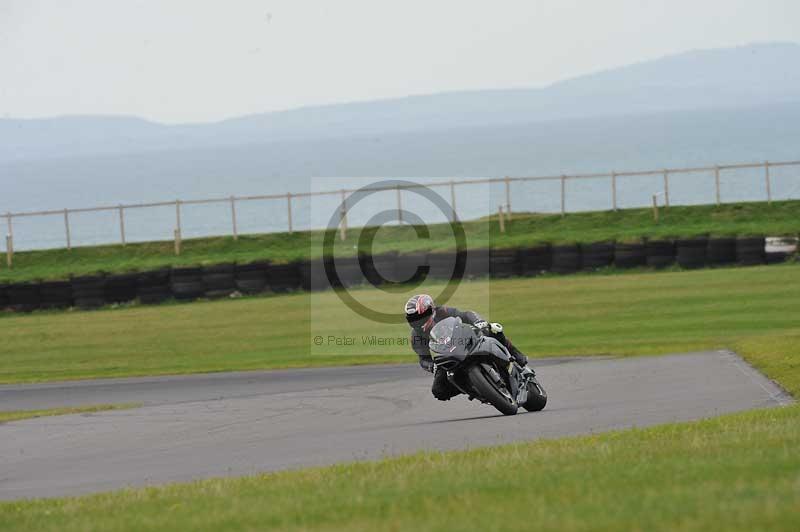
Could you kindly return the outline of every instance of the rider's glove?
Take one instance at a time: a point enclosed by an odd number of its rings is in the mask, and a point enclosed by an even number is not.
[[[489,327],[489,323],[486,321],[479,321],[475,323],[474,326],[481,330],[487,329]]]
[[[503,332],[503,326],[499,323],[494,322],[490,324],[490,328],[492,333],[495,334],[499,334]]]

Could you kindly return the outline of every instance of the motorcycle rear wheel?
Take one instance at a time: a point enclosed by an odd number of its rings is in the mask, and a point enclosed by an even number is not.
[[[504,415],[516,415],[518,408],[516,402],[502,393],[487,375],[485,375],[484,370],[480,364],[476,364],[468,369],[467,375],[471,384],[481,397],[487,401]]]

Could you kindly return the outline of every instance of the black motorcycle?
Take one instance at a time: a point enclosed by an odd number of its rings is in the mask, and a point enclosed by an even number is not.
[[[515,415],[520,406],[529,411],[541,411],[547,403],[547,394],[536,378],[533,371],[516,363],[505,346],[492,336],[490,332],[462,322],[460,318],[451,317],[443,320],[434,326],[431,332],[429,346],[436,366],[445,370],[449,381],[470,399],[477,399],[484,403],[490,404],[505,415]]]

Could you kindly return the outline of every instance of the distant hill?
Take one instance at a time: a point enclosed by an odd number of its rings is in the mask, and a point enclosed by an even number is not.
[[[377,142],[386,137],[398,138],[420,132],[431,134],[447,131],[448,142],[458,144],[459,134],[468,145],[481,128],[495,129],[526,124],[563,122],[695,110],[731,110],[768,106],[793,105],[800,102],[800,45],[791,43],[773,43],[714,50],[693,51],[579,77],[542,88],[441,93],[397,99],[311,107],[239,117],[213,123],[186,125],[164,125],[132,117],[66,117],[30,120],[0,119],[0,164],[58,158],[80,158],[141,153],[220,149],[246,153],[250,147],[289,142],[311,143],[316,146],[329,141],[341,148],[361,143],[347,140],[370,138]],[[325,174],[337,174],[336,168],[326,167],[314,169]],[[339,153],[345,161],[359,153]],[[379,168],[392,161],[378,161]],[[293,143],[293,150],[303,150]]]

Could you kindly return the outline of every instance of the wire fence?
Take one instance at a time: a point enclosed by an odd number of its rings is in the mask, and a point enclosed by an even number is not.
[[[458,190],[487,184],[500,194],[499,205],[491,204],[490,215],[500,205],[505,212],[559,212],[563,215],[574,210],[602,210],[646,206],[658,196],[665,206],[684,204],[705,204],[744,201],[774,201],[774,173],[784,168],[797,169],[800,161],[765,162],[651,170],[544,176],[509,176],[496,178],[454,179],[388,187],[377,185],[369,190],[392,194],[394,198],[384,195],[382,204],[395,201],[398,215],[402,217],[403,191],[416,187],[436,188],[460,218],[478,217],[487,214],[461,201],[466,198],[457,194]],[[73,247],[76,242],[76,225],[84,230],[89,226],[102,229],[102,235],[91,244],[125,244],[134,241],[174,239],[176,252],[180,253],[180,243],[187,231],[187,217],[191,219],[192,207],[213,206],[214,228],[201,234],[208,236],[230,235],[237,240],[240,234],[304,230],[325,227],[324,223],[304,220],[298,225],[297,207],[308,208],[303,202],[315,197],[328,197],[336,202],[331,206],[341,205],[340,219],[346,227],[349,210],[347,197],[357,189],[345,188],[334,190],[311,190],[303,192],[182,200],[23,212],[8,212],[0,215],[6,222],[6,252],[9,264],[13,255],[15,225],[32,218],[49,217],[48,234],[53,235],[53,222],[62,225],[62,244],[50,240],[44,247]],[[266,211],[271,219],[268,230],[251,223],[242,224],[241,212],[254,202],[269,202]],[[158,218],[161,230],[137,233],[132,240],[129,217],[135,212],[144,210]],[[781,187],[776,199],[791,199],[800,187],[800,175],[781,175]],[[544,192],[534,197],[522,186],[526,183],[547,183]],[[706,174],[709,178],[686,183],[680,181],[693,174]],[[88,222],[84,216],[91,213],[102,217]],[[227,218],[228,229],[224,231],[220,217]],[[572,198],[577,199],[575,208],[570,203]],[[192,225],[201,221],[192,219]],[[165,231],[164,223],[171,225]]]

